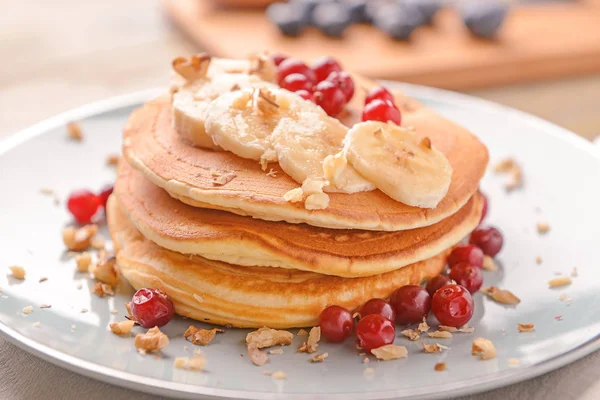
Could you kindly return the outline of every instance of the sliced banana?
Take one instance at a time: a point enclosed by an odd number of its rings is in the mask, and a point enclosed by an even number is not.
[[[317,110],[313,111],[303,110],[292,118],[283,118],[273,132],[271,140],[278,157],[281,168],[297,182],[305,182],[308,178],[312,178],[324,176],[324,167],[323,162],[325,158],[340,151],[342,147],[342,142],[349,129],[336,119],[332,118]],[[376,187],[364,179],[349,165],[344,165],[335,171],[335,179],[331,179],[331,175],[326,177],[331,184],[325,187],[325,191],[330,192],[352,193],[372,190]]]
[[[427,138],[419,140],[414,132],[407,130],[392,123],[385,123],[372,121],[355,124],[348,133],[344,141],[344,152],[351,165],[363,176],[373,183],[383,192],[395,200],[411,206],[426,208],[435,208],[446,194],[451,182],[452,168],[445,156],[431,145],[431,141]]]

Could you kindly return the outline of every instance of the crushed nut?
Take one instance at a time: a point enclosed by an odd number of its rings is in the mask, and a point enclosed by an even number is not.
[[[271,168],[266,174],[266,176],[273,177],[271,178],[276,178],[277,176],[277,171],[276,171]]]
[[[121,335],[128,335],[131,331],[133,327],[135,324],[135,322],[131,320],[124,320],[126,321],[116,322],[110,323],[109,326],[111,330],[114,334]]]
[[[92,260],[92,258],[89,252],[84,252],[76,255],[75,258],[77,269],[80,272],[87,272],[91,264]]]
[[[39,328],[41,326],[41,322],[37,321],[39,322],[36,322],[32,324],[34,326],[32,327]]]
[[[510,366],[519,366],[520,364],[520,360],[515,358],[511,358],[507,360],[507,361]]]
[[[12,266],[8,268],[12,271],[11,272],[12,276],[16,279],[23,280],[25,279],[26,273],[25,269],[23,267],[19,266]]]
[[[367,376],[373,375],[375,374],[375,370],[372,368],[366,368],[363,372],[364,375]]]
[[[33,306],[30,305],[25,307],[22,310],[23,314],[29,314],[33,312]]]
[[[530,323],[524,324],[520,324],[520,322],[517,326],[519,332],[529,332],[534,330],[535,328],[534,324]]]
[[[538,222],[536,226],[539,234],[544,234],[548,232],[549,232],[550,228],[549,224],[544,222]]]
[[[116,257],[108,257],[110,258],[101,259],[90,271],[94,276],[95,279],[99,281],[107,284],[113,287],[117,285],[119,281],[119,275],[118,271],[116,267]]]
[[[424,137],[419,144],[420,146],[425,148],[427,149],[431,149],[432,146],[430,138],[426,137]]]
[[[174,367],[180,369],[198,370],[202,370],[206,364],[206,359],[203,357],[195,357],[191,358],[185,357],[176,357],[174,361]]]
[[[106,295],[114,296],[114,292],[111,286],[105,283],[99,282],[97,282],[92,288],[92,292],[96,294],[99,297],[103,297]]]
[[[465,325],[457,330],[460,332],[465,333],[473,333],[475,329],[474,327],[470,327],[467,325]]]
[[[106,241],[103,237],[98,236],[94,236],[91,241],[91,247],[94,249],[99,250],[103,250],[105,249]]]
[[[260,53],[251,55],[249,58],[250,63],[250,67],[247,74],[255,74],[262,78],[263,80],[268,81],[275,81],[277,68],[274,63],[271,56],[265,52]]]
[[[430,327],[427,323],[425,317],[423,317],[423,321],[419,324],[417,330],[423,333],[429,331]]]
[[[487,255],[484,255],[482,268],[485,270],[490,271],[495,271],[499,268],[498,267],[493,258]]]
[[[48,280],[48,278],[44,276],[43,276],[39,278],[38,282],[40,283],[44,282]]]
[[[564,293],[559,296],[559,300],[567,304],[568,306],[572,301],[572,300],[568,295]]]
[[[371,362],[369,361],[371,360],[367,357],[365,357],[362,362],[364,364]]]
[[[312,363],[324,362],[323,361],[328,357],[328,353],[321,353],[315,355],[308,360]]]
[[[537,256],[535,260],[538,265],[542,263],[542,258],[541,256]]]
[[[249,333],[246,337],[246,344],[255,343],[259,349],[262,348],[271,347],[277,345],[287,345],[292,344],[293,334],[287,331],[283,330],[277,330],[266,327],[264,327]]]
[[[408,353],[406,346],[400,346],[389,344],[390,345],[385,345],[375,349],[372,349],[371,352],[377,359],[387,361],[385,360],[390,360],[403,358],[407,357]]]
[[[447,326],[443,325],[439,325],[438,328],[439,331],[452,332],[450,333],[456,332],[459,330],[455,327]]]
[[[305,201],[305,209],[310,210],[318,210],[325,209],[328,207],[330,199],[327,193],[315,193],[308,196]]]
[[[277,348],[279,349],[275,349],[269,350],[269,354],[279,355],[284,353],[283,349],[281,348]]]
[[[310,354],[316,352],[318,347],[318,341],[320,340],[321,332],[320,327],[317,326],[312,328],[309,333],[307,341],[302,343],[300,347],[298,348],[297,352],[300,353],[304,352]]]
[[[490,340],[483,338],[478,338],[473,341],[472,348],[472,355],[477,356],[483,360],[491,359],[496,357],[496,350],[493,344]]]
[[[206,53],[192,55],[188,60],[184,57],[177,57],[172,62],[172,68],[188,82],[192,82],[198,79],[205,77],[207,74],[211,59]]]
[[[117,166],[120,160],[120,155],[118,154],[111,154],[107,156],[106,160],[106,164],[109,166]]]
[[[549,281],[548,284],[550,288],[559,287],[569,285],[572,283],[572,279],[569,277],[565,276],[561,276],[561,277],[554,278]]]
[[[217,332],[224,332],[222,329],[214,328],[208,330],[204,329],[198,329],[191,325],[184,333],[184,337],[195,345],[200,345],[205,346],[209,344],[214,338]]]
[[[232,172],[222,173],[221,173],[217,171],[213,171],[211,172],[212,176],[212,185],[215,186],[223,186],[232,181],[236,176],[236,174]]]
[[[300,202],[303,200],[303,196],[304,196],[302,188],[296,188],[287,192],[283,195],[283,199],[288,202],[295,203]]]
[[[92,239],[96,234],[98,230],[98,226],[94,224],[89,224],[77,229],[73,227],[66,227],[63,231],[63,241],[67,248],[72,251],[79,251],[87,249],[90,245]]]
[[[263,115],[267,116],[271,116],[276,115],[279,111],[279,105],[277,104],[275,95],[269,90],[264,88],[261,88],[256,91],[256,104],[257,108],[261,111]]]
[[[163,333],[162,333],[158,327],[150,328],[146,333],[138,334],[136,335],[134,343],[135,348],[143,350],[146,352],[157,352],[163,349],[168,345],[169,341],[168,337]]]
[[[402,334],[408,338],[410,339],[408,340],[414,341],[418,340],[420,337],[420,333],[418,330],[414,329],[406,329],[400,332]]]
[[[271,377],[276,380],[285,380],[286,378],[286,374],[282,371],[276,371],[271,374]]]
[[[46,309],[51,308],[51,305],[47,304],[42,304],[38,307],[41,309]]]
[[[433,344],[427,344],[423,342],[422,343],[423,349],[425,353],[441,353],[443,349],[444,350],[448,350],[450,348],[437,343]]]
[[[434,367],[434,370],[439,372],[447,370],[446,363],[441,362],[443,363],[436,363]]]
[[[511,179],[505,184],[505,188],[508,192],[521,187],[523,183],[522,177],[523,173],[521,168],[512,158],[507,158],[498,163],[494,168],[495,172],[500,173],[504,173],[509,175]]]
[[[81,128],[79,124],[75,122],[69,122],[67,125],[67,131],[68,137],[70,140],[77,141],[81,141],[83,138],[83,134]]]
[[[512,305],[520,303],[520,299],[511,292],[507,290],[497,288],[497,287],[492,286],[490,287],[482,288],[480,291],[497,302],[503,304]]]
[[[452,333],[451,333],[447,331],[441,331],[437,330],[439,331],[429,332],[428,335],[429,337],[436,338],[451,338],[453,337]]]
[[[268,362],[268,355],[265,353],[259,350],[257,342],[251,340],[247,346],[248,354],[250,358],[254,365],[261,366]]]
[[[297,334],[297,336],[307,336],[308,334],[308,332],[304,329],[300,329]]]

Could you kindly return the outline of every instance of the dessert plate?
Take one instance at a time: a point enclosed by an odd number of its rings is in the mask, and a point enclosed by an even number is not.
[[[440,354],[424,354],[419,343],[398,336],[395,343],[409,347],[408,359],[364,364],[350,340],[341,346],[322,342],[318,351],[330,353],[324,363],[310,364],[307,355],[294,353],[302,338],[298,336],[282,355],[271,355],[269,363],[260,368],[250,364],[243,341],[246,330],[229,329],[202,350],[207,360],[206,372],[174,369],[174,357],[191,356],[194,346],[184,340],[182,333],[192,321],[178,318],[162,329],[172,341],[159,357],[137,354],[132,339],[115,336],[107,327],[110,322],[123,320],[132,289],[123,289],[114,297],[99,298],[89,290],[93,283],[86,275],[76,272],[74,261],[65,255],[60,232],[70,220],[63,201],[72,189],[86,187],[95,190],[114,180],[116,172],[104,163],[107,156],[120,150],[121,128],[132,109],[161,92],[155,89],[91,105],[49,119],[0,143],[0,289],[0,330],[5,338],[29,352],[75,372],[118,385],[162,395],[187,398],[292,399],[332,398],[347,399],[442,398],[487,390],[534,377],[574,361],[600,348],[600,272],[597,267],[597,253],[600,242],[600,153],[592,144],[565,130],[524,113],[454,93],[416,86],[400,85],[405,92],[474,132],[489,146],[492,163],[509,156],[521,165],[524,175],[524,188],[507,193],[504,188],[506,177],[488,171],[481,186],[490,199],[490,211],[486,221],[502,229],[506,243],[498,258],[502,267],[496,272],[485,272],[485,284],[508,289],[522,299],[518,306],[504,307],[479,293],[475,295],[474,334],[458,333],[451,339],[424,339],[451,347]],[[497,358],[483,361],[471,355],[471,343],[475,337],[487,338],[496,345]],[[67,141],[65,123],[80,120],[85,139],[79,143]],[[547,282],[558,274],[570,276],[576,267],[572,285],[551,289]],[[28,273],[24,281],[16,280],[7,273],[10,265],[22,265]],[[518,333],[517,323],[534,323],[535,331]],[[284,371],[286,380],[277,380],[264,373],[268,371]],[[550,231],[542,235],[535,230],[538,222],[549,223]],[[436,373],[434,365],[444,361],[448,370]],[[32,305],[33,312],[24,315],[23,308]],[[56,206],[53,196],[62,201]],[[39,308],[46,303],[52,308]]]

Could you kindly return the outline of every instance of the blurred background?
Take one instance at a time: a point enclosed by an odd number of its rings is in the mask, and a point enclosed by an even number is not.
[[[338,58],[345,68],[376,78],[392,79],[457,90],[524,110],[568,128],[590,140],[600,133],[600,0],[566,0],[493,2],[481,0],[465,1],[404,0],[400,7],[395,0],[291,1],[304,4],[277,4],[265,9],[269,0],[131,0],[123,1],[29,0],[20,2],[0,0],[0,123],[0,138],[49,116],[93,101],[152,87],[166,86],[171,58],[204,50],[216,56],[242,57],[254,50],[270,49],[309,60],[319,55],[327,54]]]

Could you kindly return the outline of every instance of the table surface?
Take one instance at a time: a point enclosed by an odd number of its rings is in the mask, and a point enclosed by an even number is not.
[[[141,0],[89,2],[69,0],[15,2],[8,0],[0,0],[0,60],[4,60],[0,68],[0,139],[47,117],[90,102],[150,87],[164,86],[168,74],[170,59],[198,50],[171,26],[161,14],[156,1]],[[589,139],[599,135],[600,73],[598,75],[525,85],[476,90],[470,94],[518,108],[557,123]],[[84,397],[89,400],[135,398],[141,400],[158,398],[108,385],[70,372],[38,359],[0,339],[0,399],[62,398],[67,399]],[[595,399],[600,397],[600,353],[595,353],[571,365],[535,379],[466,399],[503,400],[527,398],[533,400],[550,398],[571,399]]]

